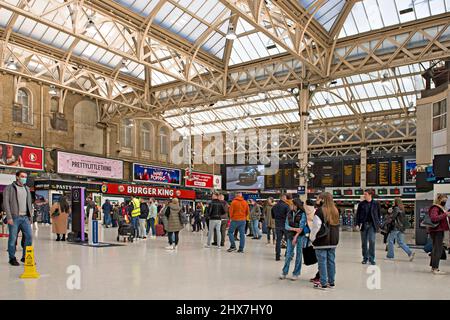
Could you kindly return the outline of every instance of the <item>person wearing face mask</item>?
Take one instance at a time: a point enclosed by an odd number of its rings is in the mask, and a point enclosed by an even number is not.
[[[6,213],[9,230],[8,246],[9,262],[11,266],[20,266],[15,257],[16,245],[16,241],[19,231],[21,231],[25,239],[23,250],[23,255],[21,261],[25,263],[25,248],[32,245],[31,218],[33,210],[32,201],[32,197],[29,189],[26,185],[27,179],[27,173],[23,171],[18,171],[16,174],[16,181],[6,187],[3,193],[3,201],[4,209]]]
[[[442,255],[443,250],[444,232],[449,230],[448,216],[450,216],[450,212],[446,211],[445,207],[448,197],[444,194],[438,194],[434,202],[434,205],[430,207],[429,214],[431,221],[435,223],[440,223],[434,228],[428,228],[429,233],[432,241],[432,248],[430,265],[431,267],[431,272],[436,275],[442,275],[446,273],[439,270],[439,265],[440,259]]]
[[[374,190],[366,190],[364,193],[364,200],[358,204],[356,215],[356,224],[359,229],[361,234],[362,252],[363,257],[362,264],[367,264],[368,262],[372,265],[376,265],[375,258],[375,252],[376,234],[379,230],[380,226],[380,206],[378,202],[373,199]],[[367,244],[369,244],[369,249],[367,249]]]

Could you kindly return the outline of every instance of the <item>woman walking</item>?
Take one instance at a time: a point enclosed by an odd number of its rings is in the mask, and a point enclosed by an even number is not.
[[[287,240],[287,246],[285,263],[280,276],[280,279],[285,279],[288,274],[290,264],[295,255],[295,264],[291,280],[298,280],[301,271],[302,261],[302,250],[305,238],[304,235],[309,233],[309,229],[307,225],[307,218],[303,207],[303,203],[297,198],[293,200],[293,209],[287,216],[285,225]]]
[[[339,240],[339,213],[334,203],[332,195],[328,192],[324,192],[318,196],[319,207],[316,211],[316,215],[321,221],[321,227],[317,233],[316,237],[313,243],[318,262],[320,278],[320,283],[314,284],[314,288],[323,290],[335,288],[335,274],[336,270],[335,263],[335,253]]]
[[[52,220],[52,233],[55,233],[57,236],[56,241],[65,241],[66,237],[68,222],[68,216],[70,213],[70,207],[68,202],[65,196],[62,196],[59,202],[56,202],[52,207],[50,211]]]
[[[263,209],[264,219],[265,224],[266,222],[267,230],[267,245],[270,245],[271,241],[271,232],[272,234],[273,244],[275,244],[275,221],[272,216],[271,214],[272,208],[274,205],[272,196],[271,198],[270,196],[267,200]]]
[[[401,198],[395,198],[394,205],[392,209],[392,213],[386,216],[391,226],[391,230],[388,235],[387,240],[388,251],[387,255],[387,259],[392,260],[394,259],[394,241],[396,241],[399,245],[409,257],[409,261],[413,261],[415,255],[408,246],[404,243],[404,232],[406,228],[405,225],[406,218],[405,217],[404,207]]]
[[[429,210],[429,215],[433,223],[439,223],[435,228],[429,228],[429,232],[432,242],[432,248],[430,265],[431,267],[431,272],[436,275],[442,275],[446,273],[439,270],[439,264],[443,251],[444,232],[449,230],[448,215],[449,217],[450,213],[445,211],[445,207],[447,200],[447,196],[444,194],[438,194],[434,202],[434,204]]]
[[[167,218],[167,226],[166,230],[168,233],[169,246],[165,248],[168,250],[176,250],[179,242],[179,232],[183,229],[183,225],[181,219],[181,212],[182,210],[180,206],[177,198],[174,198],[167,207],[164,214]]]

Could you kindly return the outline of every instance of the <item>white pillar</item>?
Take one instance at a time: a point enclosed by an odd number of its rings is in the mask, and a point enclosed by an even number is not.
[[[308,186],[306,176],[308,172],[308,123],[309,115],[310,93],[307,85],[300,86],[298,101],[300,116],[300,148],[298,156],[300,167],[304,169],[304,174],[300,176],[299,182],[299,186],[305,186],[305,194],[300,196],[300,200],[306,201],[307,197],[307,188]]]
[[[367,169],[367,147],[361,147],[360,156],[360,171],[361,175],[360,180],[360,186],[362,190],[366,189],[367,185],[366,171]]]

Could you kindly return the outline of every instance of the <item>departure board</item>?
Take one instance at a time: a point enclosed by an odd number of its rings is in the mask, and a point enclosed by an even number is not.
[[[361,172],[361,168],[360,164],[356,164],[358,165],[355,165],[355,171],[354,180],[355,186],[360,186]]]
[[[389,161],[379,161],[378,164],[378,177],[379,185],[384,186],[389,185]]]
[[[366,180],[366,184],[369,186],[373,186],[377,185],[377,164],[376,160],[369,160],[367,161]]]
[[[353,163],[345,163],[344,161],[343,170],[343,186],[353,186],[354,182],[354,174],[355,172]]]
[[[273,189],[274,187],[274,175],[265,175],[265,189]]]
[[[277,170],[279,171],[275,174],[274,179],[274,187],[275,189],[279,189],[282,188],[282,171],[284,170]]]
[[[288,189],[293,189],[294,187],[294,181],[293,172],[293,168],[284,168],[283,171],[284,179],[283,188]]]
[[[402,181],[403,172],[402,171],[402,160],[400,159],[395,159],[391,160],[390,180],[391,185],[401,185]]]

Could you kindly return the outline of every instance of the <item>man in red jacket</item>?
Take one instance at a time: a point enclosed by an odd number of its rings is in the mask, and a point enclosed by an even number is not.
[[[240,235],[239,234],[240,244],[238,252],[243,254],[245,245],[245,225],[250,212],[249,207],[246,201],[243,197],[242,193],[238,192],[233,200],[229,209],[230,219],[231,221],[228,234],[230,241],[230,247],[228,250],[228,252],[236,251],[234,232],[238,228]]]

